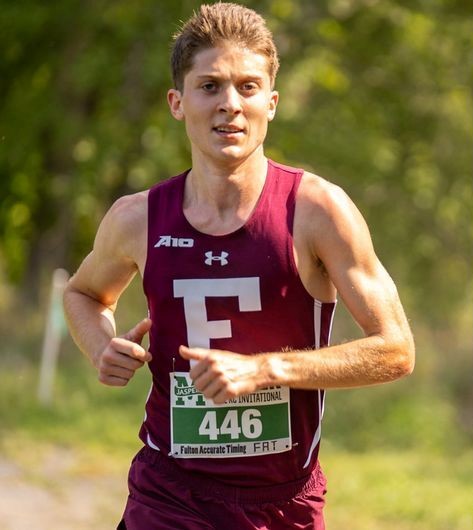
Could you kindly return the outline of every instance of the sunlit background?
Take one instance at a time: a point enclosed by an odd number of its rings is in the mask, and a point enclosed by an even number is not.
[[[413,375],[403,381],[376,388],[328,392],[321,457],[329,483],[327,518],[328,530],[471,530],[473,526],[473,319],[472,273],[473,199],[473,8],[468,0],[257,0],[241,2],[263,13],[274,32],[282,63],[277,85],[281,98],[277,117],[271,125],[265,152],[276,161],[312,170],[345,188],[368,220],[377,253],[396,282],[417,341],[417,366]],[[98,383],[94,371],[64,332],[58,299],[51,296],[53,272],[60,268],[72,273],[90,249],[97,225],[115,198],[140,190],[188,168],[190,157],[183,126],[170,117],[165,98],[170,82],[168,62],[171,36],[200,3],[195,1],[66,0],[50,2],[0,0],[0,528],[7,530],[107,530],[120,519],[126,496],[126,477],[129,461],[140,445],[137,434],[150,381],[144,369],[126,389],[105,388]],[[147,312],[137,278],[119,306],[118,321],[123,332]],[[342,307],[338,307],[333,341],[346,341],[361,334]],[[40,392],[40,365],[49,354],[49,370]]]

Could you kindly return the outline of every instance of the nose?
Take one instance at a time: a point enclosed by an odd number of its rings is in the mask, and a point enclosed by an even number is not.
[[[230,85],[222,89],[221,93],[221,97],[219,103],[219,111],[231,114],[237,114],[242,111],[241,102],[241,97],[237,89],[232,85]]]

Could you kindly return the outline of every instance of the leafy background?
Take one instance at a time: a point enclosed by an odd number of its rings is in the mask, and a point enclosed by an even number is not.
[[[416,338],[418,358],[415,374],[404,381],[383,387],[333,392],[329,395],[325,426],[326,473],[333,478],[331,528],[461,529],[473,527],[472,502],[471,444],[473,440],[472,257],[473,16],[470,2],[458,0],[258,0],[242,2],[264,14],[275,35],[282,62],[277,84],[282,99],[266,143],[266,154],[278,161],[312,170],[345,188],[366,217],[379,256],[395,280]],[[46,410],[36,403],[35,388],[52,271],[60,266],[73,273],[91,246],[96,227],[114,199],[141,190],[190,166],[190,154],[182,125],[171,118],[164,98],[170,82],[168,59],[172,34],[200,3],[195,1],[64,0],[56,3],[0,0],[0,350],[0,447],[18,463],[31,442],[98,452],[97,461],[119,461],[122,467],[138,445],[135,436],[148,383],[144,374],[121,393],[98,387],[94,375],[67,338],[62,345],[53,406]],[[122,329],[140,319],[145,307],[136,281],[118,311]],[[344,341],[360,334],[342,307],[335,330],[335,341]],[[366,499],[359,523],[352,523],[361,494]],[[448,510],[440,486],[442,481],[452,493]],[[407,486],[394,496],[398,483]],[[110,449],[111,439],[123,441]]]

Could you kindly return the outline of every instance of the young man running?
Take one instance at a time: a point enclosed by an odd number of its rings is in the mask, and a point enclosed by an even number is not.
[[[132,462],[129,478],[130,495],[120,527],[131,530],[280,529],[323,529],[325,482],[318,458],[325,389],[385,383],[411,373],[414,361],[413,340],[393,282],[374,253],[368,229],[359,211],[341,189],[313,174],[268,160],[262,151],[268,124],[274,117],[279,97],[273,86],[279,63],[272,37],[262,18],[250,9],[233,4],[221,3],[202,7],[177,34],[172,54],[174,88],[167,93],[171,114],[185,124],[192,151],[192,169],[146,191],[117,200],[100,225],[93,248],[71,280],[65,293],[65,307],[73,338],[96,366],[102,384],[125,386],[138,368],[148,363],[153,379],[140,436],[145,445]],[[141,274],[150,314],[125,335],[116,336],[113,314],[119,297],[137,271]],[[337,291],[364,332],[364,338],[336,346],[328,346]],[[149,331],[149,352],[139,345]]]

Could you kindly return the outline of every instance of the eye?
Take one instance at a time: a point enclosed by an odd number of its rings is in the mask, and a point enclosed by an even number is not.
[[[243,83],[241,87],[242,91],[246,92],[250,92],[250,93],[255,91],[258,89],[258,85],[254,82],[245,82],[247,83]]]
[[[217,88],[217,86],[215,82],[207,81],[201,85],[201,88],[206,92],[214,92]]]

